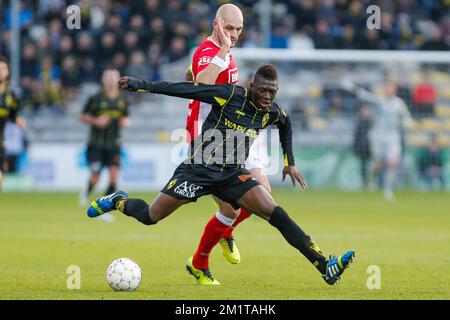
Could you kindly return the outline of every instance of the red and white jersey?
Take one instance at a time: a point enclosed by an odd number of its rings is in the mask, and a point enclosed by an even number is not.
[[[194,81],[195,81],[198,74],[208,66],[213,58],[217,55],[220,50],[220,46],[209,37],[202,42],[198,47],[193,56],[192,63],[192,70]],[[211,110],[211,105],[205,103],[193,100],[189,105],[189,111],[186,128],[188,132],[188,142],[193,141],[201,130],[202,125]],[[220,73],[217,78],[215,84],[223,84],[227,83],[236,84],[238,83],[238,71],[231,53],[228,53],[226,59],[230,61],[228,68]]]

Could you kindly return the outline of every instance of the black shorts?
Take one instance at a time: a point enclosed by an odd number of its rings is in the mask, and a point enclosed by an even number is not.
[[[165,185],[161,192],[182,200],[187,200],[194,202],[199,198],[205,195],[212,194],[224,201],[230,203],[235,209],[239,209],[238,201],[244,194],[252,188],[260,184],[258,181],[251,177],[250,172],[244,168],[230,169],[222,171],[217,171],[206,168],[202,165],[192,165],[183,163],[178,166],[169,182]]]
[[[0,140],[0,173],[2,173],[4,168],[4,166],[6,159],[5,150]]]
[[[87,158],[91,172],[94,174],[99,174],[103,167],[108,167],[115,166],[120,167],[120,147],[113,147],[109,148],[93,146],[88,146],[87,151]]]

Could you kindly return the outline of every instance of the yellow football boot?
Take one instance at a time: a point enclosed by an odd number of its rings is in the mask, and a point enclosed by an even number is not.
[[[196,278],[197,282],[202,285],[220,285],[220,282],[219,282],[213,278],[209,269],[204,270],[200,269],[196,269],[193,265],[193,257],[191,256],[186,262],[186,268],[189,273],[195,278]]]
[[[230,263],[235,264],[239,264],[241,259],[239,251],[234,241],[234,240],[233,236],[229,238],[223,238],[220,240],[220,244],[223,250],[223,254],[224,256]]]

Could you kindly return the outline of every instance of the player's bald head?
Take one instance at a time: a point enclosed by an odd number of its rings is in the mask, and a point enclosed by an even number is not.
[[[243,16],[242,12],[239,7],[233,4],[225,4],[220,6],[216,13],[216,15],[215,19],[223,19],[225,22],[235,20],[235,21],[243,23]]]
[[[242,12],[239,7],[233,4],[223,4],[217,11],[216,16],[213,23],[215,36],[217,41],[219,39],[217,27],[218,27],[218,22],[222,21],[223,28],[225,32],[232,42],[232,47],[235,46],[241,33],[243,29],[243,25],[244,21]]]

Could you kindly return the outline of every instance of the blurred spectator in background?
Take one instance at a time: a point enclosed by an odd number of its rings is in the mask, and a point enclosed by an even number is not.
[[[355,29],[352,24],[348,24],[343,26],[341,36],[338,40],[337,43],[337,48],[340,49],[350,49],[354,48],[358,49],[359,47],[359,41],[357,41],[355,33]]]
[[[112,60],[112,64],[113,68],[119,71],[121,75],[122,74],[126,74],[125,69],[126,71],[127,63],[127,57],[125,53],[123,52],[119,52],[115,54]]]
[[[38,38],[36,42],[36,54],[38,59],[41,60],[50,55],[51,54],[51,50],[49,37],[45,34],[41,34]],[[56,69],[57,68],[59,67],[55,65]]]
[[[138,35],[136,32],[132,31],[128,31],[127,33],[126,31],[123,41],[123,47],[122,47],[124,51],[129,53],[134,51],[136,50],[140,50],[139,39]]]
[[[164,45],[167,40],[167,33],[165,27],[165,22],[162,18],[158,17],[153,18],[155,19],[150,20],[150,36],[152,40],[153,43],[158,43],[162,46]]]
[[[165,8],[163,12],[163,17],[166,22],[167,22],[167,26],[171,29],[174,27],[173,24],[180,21],[184,21],[188,19],[188,18],[185,12],[185,8],[181,1],[179,0],[165,0],[166,4]]]
[[[429,189],[434,189],[435,181],[439,182],[439,186],[442,191],[445,187],[445,180],[444,176],[443,167],[445,162],[443,149],[439,145],[437,137],[433,135],[430,145],[426,149],[422,150],[419,156],[419,172],[420,176],[426,183]]]
[[[20,22],[22,33],[21,76],[29,91],[42,98],[42,71],[40,65],[47,55],[53,57],[52,70],[62,70],[65,59],[70,55],[74,55],[76,68],[82,75],[82,81],[92,81],[97,78],[101,68],[113,65],[123,71],[135,51],[143,51],[147,61],[151,66],[153,77],[160,77],[161,64],[175,61],[188,55],[190,51],[208,35],[211,26],[212,14],[223,1],[177,0],[103,1],[83,0],[74,1],[62,0],[21,0],[20,5]],[[368,2],[360,0],[292,0],[288,1],[272,0],[271,10],[273,25],[270,46],[274,48],[371,49],[449,50],[450,46],[450,21],[448,1],[382,1],[381,30],[371,30],[365,27],[367,16],[364,10]],[[263,46],[259,15],[261,2],[252,0],[241,0],[237,2],[247,17],[240,46],[253,48]],[[9,56],[9,44],[11,40],[11,1],[0,1],[0,53]],[[65,27],[66,9],[71,3],[81,6],[81,31],[71,32]],[[350,100],[341,96],[341,98],[326,98],[338,105],[340,99],[346,109]],[[57,83],[63,72],[50,80]],[[63,87],[72,76],[65,75]],[[38,85],[32,81],[39,79]]]
[[[62,36],[60,41],[58,45],[59,46],[56,52],[53,56],[54,56],[54,62],[59,66],[61,66],[64,58],[70,55],[74,52],[74,44],[71,36],[69,35],[65,35],[63,36]]]
[[[314,0],[299,0],[291,2],[291,7],[289,11],[294,14],[296,23],[296,28],[301,29],[306,26],[310,26],[315,27],[317,19],[317,15]]]
[[[140,1],[135,1],[135,8],[134,12],[137,12],[145,14],[144,15],[145,20],[148,21],[152,20],[157,17],[161,17],[162,15],[162,7],[160,1],[161,0],[145,0],[145,4],[143,8]]]
[[[421,46],[421,50],[450,50],[450,47],[445,41],[442,37],[440,29],[436,26],[433,26],[430,31],[429,33],[428,40]]]
[[[125,74],[140,79],[144,79],[148,81],[151,79],[151,70],[148,63],[146,62],[145,57],[143,52],[139,50],[140,51],[134,51],[131,55],[130,62],[126,70]]]
[[[4,133],[5,141],[6,166],[7,172],[15,174],[19,171],[19,158],[27,147],[27,142],[24,130],[16,124],[9,121],[6,125]]]
[[[280,22],[275,25],[273,29],[273,32],[270,38],[270,47],[273,48],[284,49],[288,48],[288,44],[289,38],[290,35],[288,26],[285,24]]]
[[[81,74],[81,69],[77,68],[76,59],[72,56],[68,56],[64,58],[62,66],[61,79],[62,85],[64,89],[64,99],[71,100],[75,98],[78,93],[79,87],[82,79]]]
[[[306,113],[303,102],[302,102],[301,98],[298,98],[294,99],[293,103],[290,109],[290,114],[293,121],[294,125],[296,128],[300,128],[302,130],[308,130],[309,128],[308,120],[306,114]]]
[[[360,169],[361,179],[363,183],[363,189],[368,190],[370,183],[370,176],[369,163],[371,158],[370,145],[369,134],[373,115],[371,107],[369,105],[363,104],[360,108],[359,112],[358,121],[356,125],[354,133],[353,148],[355,155],[360,161]]]
[[[364,31],[364,34],[359,41],[359,46],[361,49],[368,50],[374,50],[379,49],[379,31],[375,29],[370,29],[366,28]]]
[[[96,51],[97,54],[96,59],[101,65],[101,67],[102,67],[109,64],[110,62],[110,58],[111,60],[118,51],[118,46],[116,37],[114,33],[109,31],[101,35],[99,48]]]
[[[435,104],[437,100],[437,93],[432,81],[431,70],[426,70],[423,74],[421,81],[413,90],[412,96],[413,104],[413,115],[416,117],[422,117],[433,116],[435,112]]]
[[[33,22],[34,17],[33,14],[32,9],[28,6],[27,1],[20,1],[20,5],[19,8],[20,12],[19,17],[19,24],[22,31],[24,31],[28,30],[31,26]],[[4,11],[5,17],[5,26],[8,30],[9,29],[11,28],[12,20],[12,8],[10,7],[5,13]]]
[[[330,115],[334,117],[341,116],[343,112],[344,106],[344,102],[343,98],[337,91],[333,92],[330,91],[329,94],[330,94],[328,102],[329,102],[328,110],[329,114]]]
[[[335,41],[331,34],[330,33],[330,28],[328,22],[324,20],[319,20],[315,28],[314,39],[315,44],[315,48],[320,49],[330,49],[335,48]]]
[[[36,51],[35,46],[31,43],[27,43],[23,48],[22,52],[21,61],[21,76],[25,76],[35,78],[37,74],[38,70],[37,66],[38,62],[36,56]]]
[[[111,13],[106,20],[106,25],[103,26],[102,34],[110,32],[114,34],[115,38],[120,39],[122,39],[127,28],[124,27],[123,22],[121,16],[112,12]]]
[[[160,72],[161,62],[161,53],[162,49],[159,43],[152,43],[148,48],[148,55],[149,65],[151,66],[152,70],[152,74],[151,81],[161,81],[162,77]]]
[[[48,30],[49,36],[50,48],[51,46],[52,51],[56,51],[60,45],[61,40],[63,36],[62,28],[62,24],[60,20],[58,19],[53,19],[49,24]]]
[[[99,69],[92,58],[87,58],[81,61],[81,67],[80,72],[81,76],[80,77],[80,81],[87,82],[97,82],[99,77]]]
[[[189,51],[189,49],[187,46],[186,39],[182,37],[176,36],[178,37],[173,38],[170,44],[170,47],[168,55],[168,61],[171,62],[175,61],[187,55]]]
[[[148,35],[146,32],[145,24],[143,16],[140,14],[136,14],[132,16],[131,17],[129,25],[129,30],[132,31],[137,34],[139,41],[144,41],[142,40],[148,41],[147,37]]]
[[[288,40],[288,47],[291,49],[314,49],[314,43],[312,39],[309,35],[305,30],[296,30],[291,36]]]
[[[84,59],[90,58],[94,55],[95,49],[92,37],[89,33],[85,32],[78,34],[76,40],[76,49],[75,53],[76,57],[80,62],[84,61]]]
[[[40,104],[45,105],[56,111],[60,111],[63,97],[61,90],[60,71],[58,67],[53,64],[53,60],[51,56],[45,56],[41,62],[40,68],[38,76],[38,82],[37,86],[38,90],[37,96]]]
[[[38,0],[38,14],[42,17],[48,21],[53,18],[59,18],[61,15],[61,11],[65,10],[66,8],[66,0]]]

